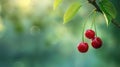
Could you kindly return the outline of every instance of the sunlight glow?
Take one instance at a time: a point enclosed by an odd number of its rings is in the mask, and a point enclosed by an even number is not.
[[[24,13],[30,12],[32,4],[32,0],[16,0],[16,4],[20,10]]]
[[[0,19],[0,31],[1,33],[4,29],[4,27],[1,17]]]

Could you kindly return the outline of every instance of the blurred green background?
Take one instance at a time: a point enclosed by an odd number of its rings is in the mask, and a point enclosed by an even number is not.
[[[118,28],[114,25],[111,23],[107,28],[103,15],[99,14],[98,13],[96,19],[97,31],[97,35],[102,38],[103,42],[103,44],[102,48],[98,49],[94,49],[90,46],[90,42],[87,38],[86,40],[89,44],[90,47],[88,52],[83,54],[79,52],[78,53],[77,46],[82,40],[81,39],[82,34],[83,24],[87,15],[92,11],[94,7],[88,3],[84,3],[88,0],[64,0],[64,1],[54,12],[53,7],[53,0],[0,0],[0,67],[120,67],[120,52],[119,54],[120,46],[120,29]],[[63,16],[66,10],[71,3],[75,2],[75,1],[79,2],[83,5],[77,14],[69,23],[65,24],[63,24]],[[120,11],[120,0],[111,0],[116,7],[118,12]],[[86,29],[89,29],[92,21],[93,20],[92,15],[88,20],[87,22]],[[118,13],[117,16],[116,20],[120,21],[120,13]]]

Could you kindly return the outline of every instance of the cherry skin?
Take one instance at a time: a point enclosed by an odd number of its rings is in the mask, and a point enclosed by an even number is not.
[[[92,41],[91,45],[92,45],[93,48],[97,49],[101,47],[102,45],[102,41],[99,37],[95,37]]]
[[[89,47],[88,44],[89,43],[82,42],[78,45],[77,49],[78,47],[79,52],[83,53],[87,52]]]
[[[95,36],[95,32],[93,30],[89,29],[85,32],[85,36],[89,39],[93,39]]]

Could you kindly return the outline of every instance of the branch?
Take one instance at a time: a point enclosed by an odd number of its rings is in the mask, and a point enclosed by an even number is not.
[[[93,5],[96,9],[96,11],[97,11],[103,14],[103,13],[99,6],[97,5],[96,0],[88,0],[89,3]],[[120,28],[120,25],[118,21],[117,23],[117,21],[113,19],[111,22],[116,26],[119,28]]]
[[[117,23],[117,21],[113,19],[112,22],[113,24],[119,28],[120,28],[120,25],[118,21]]]

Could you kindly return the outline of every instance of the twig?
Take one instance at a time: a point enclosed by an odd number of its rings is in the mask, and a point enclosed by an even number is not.
[[[117,23],[117,21],[113,19],[112,22],[113,24],[119,28],[120,28],[120,25],[118,21]]]

